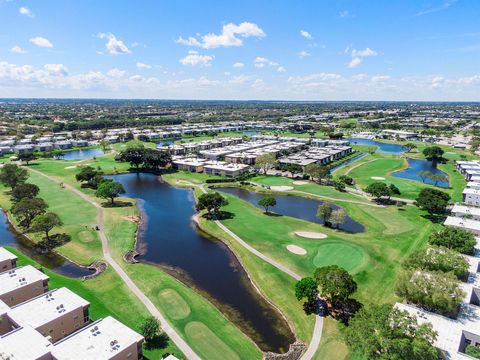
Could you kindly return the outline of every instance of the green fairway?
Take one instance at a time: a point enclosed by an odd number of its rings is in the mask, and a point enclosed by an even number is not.
[[[146,308],[140,302],[126,287],[122,281],[113,270],[109,269],[98,277],[88,280],[75,279],[62,276],[43,267],[43,271],[50,277],[49,285],[50,289],[62,287],[66,287],[85,299],[90,302],[90,317],[92,321],[111,315],[138,332],[141,320],[148,315]],[[167,348],[150,350],[144,349],[144,354],[147,359],[160,359],[164,353],[174,353],[177,357],[182,358],[182,354],[173,343],[169,340]],[[17,250],[9,247],[8,250],[12,252],[18,256],[18,266],[30,264],[38,268],[41,266]]]

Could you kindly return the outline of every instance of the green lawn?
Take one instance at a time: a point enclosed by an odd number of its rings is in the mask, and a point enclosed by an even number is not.
[[[49,285],[50,289],[62,287],[66,287],[85,299],[90,302],[90,318],[94,320],[108,316],[112,316],[138,332],[140,322],[143,317],[148,316],[147,310],[139,301],[135,296],[133,296],[113,270],[109,269],[99,276],[93,279],[87,280],[75,279],[66,277],[44,268],[42,269],[50,278]],[[168,346],[163,349],[148,350],[144,348],[144,353],[147,359],[154,360],[160,359],[164,353],[172,353],[182,359],[183,355],[173,343],[169,341]],[[14,253],[18,256],[18,266],[30,264],[38,268],[41,266],[17,250],[9,247],[8,250]]]

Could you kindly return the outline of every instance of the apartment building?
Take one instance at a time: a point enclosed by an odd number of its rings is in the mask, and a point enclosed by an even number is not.
[[[65,359],[72,360],[82,360],[86,359],[105,360],[137,360],[143,358],[142,349],[143,337],[110,316],[97,321],[79,330],[71,335],[56,343],[51,351],[54,359],[61,360]]]
[[[0,246],[0,273],[1,273],[14,268],[16,267],[17,256],[13,254],[4,248]]]
[[[19,327],[6,334],[0,336],[0,359],[15,360],[13,359],[24,360],[54,360],[51,351],[53,347],[52,343],[49,341],[38,332],[29,326]]]
[[[90,322],[89,315],[89,302],[74,293],[66,288],[60,288],[51,291],[12,307],[8,314],[11,319],[20,324],[30,326],[35,329],[52,342],[55,342],[71,334],[84,326]]]
[[[466,204],[476,206],[480,206],[480,189],[470,188],[465,188],[462,193],[462,201]]]
[[[48,276],[30,265],[8,270],[0,274],[0,299],[9,306],[14,306],[44,293],[48,291]]]

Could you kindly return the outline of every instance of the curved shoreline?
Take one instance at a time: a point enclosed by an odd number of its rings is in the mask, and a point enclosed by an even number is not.
[[[255,340],[238,323],[243,321],[240,317],[238,322],[233,320],[235,312],[228,311],[229,306],[216,299],[206,291],[198,287],[193,280],[189,280],[188,277],[184,276],[174,268],[170,268],[153,262],[140,260],[135,259],[138,255],[142,255],[141,243],[141,239],[139,235],[146,225],[145,216],[148,216],[139,204],[138,198],[128,198],[136,200],[136,206],[140,213],[140,221],[137,223],[134,240],[132,244],[132,249],[123,257],[130,263],[142,263],[157,267],[185,285],[194,287],[197,292],[207,301],[228,321],[247,337],[252,341],[252,342],[264,355],[272,351],[262,350]],[[229,251],[228,255],[234,259],[246,274],[246,278],[257,296],[260,296],[286,323],[295,341],[289,344],[288,348],[284,349],[286,354],[289,350],[291,346],[299,341],[297,337],[292,324],[279,308],[269,299],[262,292],[259,287],[254,281],[251,275],[237,253],[234,250],[227,242],[207,231],[200,224],[199,218],[202,214],[197,212],[191,218],[197,229],[199,231],[204,233],[214,240],[222,243]],[[181,183],[173,185],[166,181],[164,182],[169,186],[189,189],[194,191],[195,187],[185,183]],[[281,352],[277,354],[283,355]],[[127,257],[132,260],[127,260]]]
[[[105,271],[107,267],[105,263],[101,261],[96,261],[89,265],[82,265],[53,249],[48,252],[55,254],[54,255],[62,258],[76,266],[80,268],[94,271],[94,273],[87,275],[77,277],[73,277],[56,272],[54,269],[49,269],[46,265],[39,264],[45,267],[51,271],[55,272],[60,275],[72,278],[82,279],[90,279],[95,277],[99,275]],[[26,247],[30,247],[34,252],[36,243],[30,236],[22,232],[19,228],[11,218],[8,212],[4,209],[0,207],[0,211],[4,213],[8,223],[13,229],[16,235],[24,237],[27,241]],[[23,253],[23,254],[30,257],[30,254],[26,254],[19,248],[17,249]],[[11,247],[16,248],[15,245]],[[41,255],[43,253],[38,253]]]

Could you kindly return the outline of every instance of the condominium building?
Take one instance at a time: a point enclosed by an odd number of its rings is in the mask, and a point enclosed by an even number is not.
[[[53,346],[51,342],[49,341],[38,332],[29,326],[17,328],[8,333],[1,336],[0,339],[0,359],[15,360],[53,360],[51,352]]]
[[[17,256],[13,254],[4,248],[0,246],[0,273],[4,272],[4,271],[12,269],[16,267]]]
[[[13,306],[42,294],[48,291],[48,276],[30,265],[20,267],[6,271],[0,274],[0,299],[9,306]]]
[[[83,327],[90,322],[89,315],[89,302],[74,293],[66,288],[60,288],[48,292],[37,297],[33,298],[11,308],[8,314],[15,322],[24,325],[28,325],[35,329],[52,342],[56,342]]]
[[[82,360],[86,359],[105,360],[133,360],[142,359],[142,349],[143,337],[118,321],[111,317],[106,317],[87,326],[67,337],[55,344],[52,353],[55,359],[60,360],[66,359],[71,360]]]

